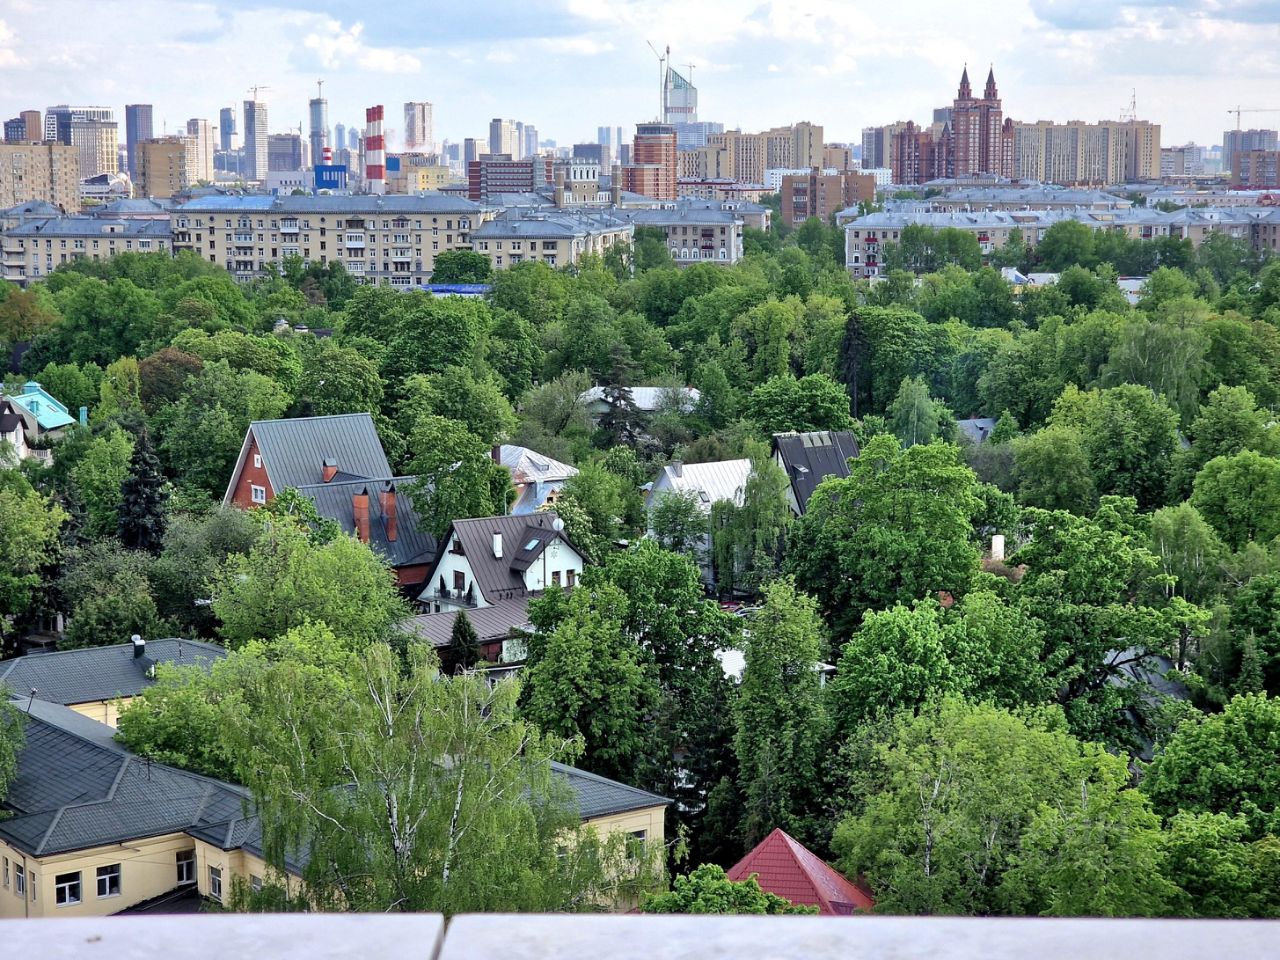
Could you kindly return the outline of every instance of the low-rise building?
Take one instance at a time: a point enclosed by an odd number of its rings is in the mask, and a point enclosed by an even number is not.
[[[822,481],[830,477],[844,478],[850,475],[850,460],[859,457],[859,445],[851,431],[816,431],[803,433],[793,432],[774,434],[772,440],[772,458],[785,474],[789,482],[788,502],[793,513],[799,516],[805,513],[809,499]]]
[[[630,243],[633,232],[631,224],[603,212],[575,210],[512,208],[481,224],[471,235],[471,249],[488,258],[495,271],[526,261],[540,261],[554,268],[573,265],[586,255],[602,255],[617,243]]]
[[[532,514],[546,505],[554,505],[565,482],[579,472],[577,468],[522,446],[503,444],[494,448],[494,460],[510,472],[512,483],[517,495],[509,511],[514,516]]]
[[[246,282],[262,275],[268,266],[280,267],[287,257],[300,257],[306,263],[341,263],[359,282],[408,287],[429,282],[437,254],[450,250],[472,249],[472,232],[491,212],[468,200],[435,192],[410,196],[203,196],[174,210],[170,218],[175,250],[189,249],[205,260],[225,266],[236,279]]]
[[[103,260],[124,252],[156,253],[171,251],[172,235],[167,221],[113,219],[78,216],[29,221],[5,232],[0,238],[0,258],[4,280],[23,286],[47,276],[59,265],[82,259]]]
[[[693,498],[702,516],[709,517],[715,502],[727,501],[741,507],[752,468],[751,460],[743,458],[731,460],[693,464],[672,463],[665,466],[650,487],[647,505],[650,518],[650,536],[656,535],[652,521],[653,513],[666,497],[673,495],[686,495]],[[699,565],[704,583],[710,586],[716,582],[710,533],[703,536],[695,548],[695,560]]]
[[[652,227],[662,231],[667,249],[678,267],[697,262],[711,262],[727,265],[736,264],[743,256],[743,234],[744,222],[734,210],[695,206],[691,204],[677,202],[668,206],[652,208],[615,208],[610,210],[610,214],[637,227]]]
[[[49,394],[37,381],[29,380],[12,393],[0,394],[0,413],[6,413],[6,417],[17,417],[20,422],[23,446],[28,447],[38,443],[45,438],[54,439],[62,436],[68,428],[77,422],[77,418],[71,414],[66,405]],[[10,436],[18,426],[11,420],[6,420]]]

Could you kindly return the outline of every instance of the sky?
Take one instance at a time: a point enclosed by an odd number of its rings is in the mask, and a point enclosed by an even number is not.
[[[124,103],[153,102],[157,135],[196,117],[217,120],[219,107],[241,104],[259,84],[273,133],[306,123],[307,101],[323,78],[330,123],[361,124],[366,105],[386,104],[389,129],[400,127],[404,100],[433,102],[436,140],[486,136],[490,117],[508,117],[537,125],[540,137],[564,144],[594,140],[597,127],[654,119],[658,106],[659,63],[649,47],[670,47],[677,69],[692,63],[701,119],[753,131],[806,119],[824,125],[828,142],[858,142],[861,127],[909,119],[928,121],[934,107],[949,105],[965,64],[977,89],[993,65],[1006,115],[1018,120],[1115,119],[1136,95],[1138,117],[1162,124],[1162,144],[1218,143],[1235,121],[1228,108],[1280,108],[1280,0],[979,0],[901,0],[895,4],[842,0],[429,0],[373,3],[339,0],[0,0],[0,113],[60,103],[114,106],[122,123]],[[1280,126],[1279,111],[1244,115],[1243,126]]]

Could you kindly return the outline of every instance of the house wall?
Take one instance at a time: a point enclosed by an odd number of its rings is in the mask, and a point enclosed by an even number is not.
[[[574,571],[575,581],[580,578],[584,567],[584,559],[562,538],[558,537],[549,543],[542,556],[536,559],[525,572],[524,580],[526,588],[532,592],[541,591],[547,588],[547,581],[552,581],[555,572],[561,572],[561,586],[568,586],[567,571]],[[518,550],[523,544],[514,544],[513,548]],[[509,549],[504,546],[504,553]]]
[[[468,558],[464,555],[454,554],[446,547],[429,581],[424,584],[424,592],[420,598],[425,601],[439,602],[441,612],[463,609],[469,609],[462,601],[438,600],[435,595],[443,578],[446,589],[450,591],[454,589],[454,571],[461,571],[464,576],[463,594],[474,585],[473,594],[476,608],[485,607],[491,605],[483,596],[478,585],[475,584],[474,577]],[[510,547],[504,543],[504,555],[509,556]]]
[[[267,476],[265,461],[262,461],[262,466],[255,466],[255,456],[260,456],[255,437],[251,437],[245,453],[245,460],[230,502],[243,509],[247,509],[255,505],[252,499],[252,486],[257,485],[265,488],[268,503],[275,495]]]
[[[793,487],[790,482],[790,475],[787,474],[786,465],[780,453],[775,453],[773,458],[776,465],[788,476],[787,499],[788,504],[794,515],[801,516],[802,512]]]
[[[417,564],[415,565],[407,565],[395,568],[395,572],[398,586],[406,587],[424,584],[431,567],[427,564]]]
[[[82,917],[108,916],[140,902],[166,893],[178,886],[176,855],[178,851],[193,849],[194,840],[185,833],[167,835],[38,859],[26,856],[27,886],[26,902],[15,894],[14,865],[24,863],[23,854],[0,842],[0,856],[9,860],[7,884],[0,875],[0,919],[77,916]],[[55,896],[56,877],[75,871],[81,874],[81,898],[78,904],[57,906]],[[121,865],[120,895],[103,898],[97,897],[96,871],[98,867],[117,863]]]
[[[248,884],[253,876],[264,880],[275,873],[263,859],[243,849],[225,851],[202,840],[195,840],[197,872],[197,887],[202,896],[218,902],[211,892],[209,868],[213,867],[222,870],[222,891],[221,902],[228,902],[232,894],[233,880],[237,878]],[[294,882],[290,882],[290,888],[295,889]]]
[[[93,701],[79,704],[68,704],[70,709],[82,715],[114,728],[118,726],[119,713],[130,704],[134,698],[130,697],[122,697],[117,699]]]

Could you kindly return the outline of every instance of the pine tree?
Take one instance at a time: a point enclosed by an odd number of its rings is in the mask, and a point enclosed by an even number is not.
[[[449,650],[452,659],[457,665],[469,670],[481,659],[481,654],[478,637],[466,613],[460,611],[455,619],[451,634]]]
[[[165,527],[164,508],[169,496],[168,487],[145,430],[138,437],[128,474],[121,485],[121,499],[118,530],[121,541],[128,548],[158,553],[161,548]]]

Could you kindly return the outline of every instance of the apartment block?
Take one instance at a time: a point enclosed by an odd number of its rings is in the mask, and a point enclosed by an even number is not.
[[[48,142],[25,143],[0,144],[0,209],[11,207],[28,201],[43,200],[68,213],[79,210],[79,154],[77,149],[67,144]]]
[[[1045,121],[1014,124],[1014,172],[1019,178],[1063,185],[1105,185],[1160,178],[1161,171],[1160,126],[1149,121],[1101,121],[1095,124],[1073,121],[1061,124]]]
[[[553,268],[574,265],[587,255],[602,255],[616,244],[630,242],[634,230],[630,224],[603,213],[564,210],[534,211],[511,209],[476,227],[472,237],[472,250],[489,258],[494,269],[501,269],[528,261],[542,262]]]
[[[1231,178],[1233,184],[1244,187],[1263,188],[1273,188],[1280,187],[1280,174],[1277,169],[1280,164],[1280,152],[1273,150],[1249,150],[1234,152]]]
[[[188,137],[194,138],[193,167],[192,182],[201,181],[212,182],[214,178],[214,128],[209,120],[194,118],[187,121],[186,130]]]
[[[876,190],[875,176],[854,172],[828,174],[815,168],[807,174],[783,176],[781,183],[781,213],[790,225],[796,226],[815,216],[825,223],[836,213],[863,202],[874,202]]]
[[[225,266],[237,280],[248,281],[260,276],[269,264],[279,267],[287,257],[301,257],[306,263],[341,263],[359,282],[407,287],[429,282],[436,255],[447,250],[472,249],[471,232],[491,214],[467,199],[440,194],[411,196],[219,196],[195,199],[170,214],[175,249],[189,249],[205,260]]]
[[[637,124],[633,145],[631,161],[622,171],[623,189],[656,199],[673,200],[677,197],[677,183],[679,175],[676,133],[671,124],[651,123]]]
[[[1235,156],[1238,152],[1253,151],[1274,151],[1280,148],[1280,134],[1271,129],[1249,129],[1243,130],[1225,131],[1223,135],[1223,170],[1232,171]]]
[[[3,279],[23,286],[47,276],[59,265],[82,259],[103,260],[125,252],[153,253],[171,251],[170,225],[168,221],[149,219],[114,219],[83,217],[60,217],[43,220],[33,220],[5,232],[0,238],[0,260],[3,264]]]
[[[433,104],[426,101],[404,103],[404,141],[406,151],[432,153],[436,150],[433,135]]]
[[[467,165],[468,199],[475,202],[487,202],[503,193],[527,193],[551,183],[553,161],[546,157],[532,157],[525,159],[516,159],[510,154],[483,155]]]
[[[185,190],[194,182],[192,176],[195,163],[196,143],[194,137],[171,136],[144,140],[135,145],[135,160],[137,171],[134,185],[136,197],[169,198]]]

